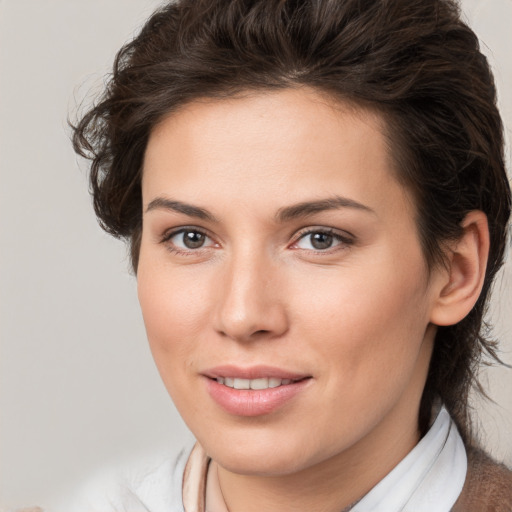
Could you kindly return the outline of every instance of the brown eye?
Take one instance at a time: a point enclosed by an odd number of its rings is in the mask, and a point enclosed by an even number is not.
[[[207,247],[216,246],[213,240],[203,232],[197,229],[189,228],[183,228],[168,234],[163,238],[162,242],[168,245],[170,249],[173,249],[179,251],[191,251]]]
[[[320,252],[338,248],[348,247],[354,243],[354,239],[339,232],[327,228],[325,229],[312,229],[302,234],[294,244],[294,248]]]
[[[196,249],[201,247],[205,244],[206,237],[204,234],[196,231],[185,231],[182,233],[183,243],[184,246],[190,249]]]
[[[310,242],[312,247],[318,250],[324,250],[329,248],[332,246],[334,238],[331,234],[319,232],[315,233],[309,234],[310,238]]]

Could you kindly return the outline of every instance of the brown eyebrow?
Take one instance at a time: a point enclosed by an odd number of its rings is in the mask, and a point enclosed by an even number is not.
[[[279,209],[275,216],[277,222],[285,222],[296,218],[303,217],[324,211],[345,208],[352,208],[375,214],[374,210],[363,204],[351,199],[338,196],[321,200],[303,202]],[[214,223],[218,222],[217,218],[205,209],[183,202],[162,197],[157,197],[147,205],[146,212],[158,209],[168,210]]]
[[[279,222],[285,222],[300,217],[304,217],[328,210],[331,210],[343,208],[351,208],[375,214],[375,211],[363,204],[351,199],[338,196],[334,196],[334,197],[321,200],[309,201],[300,203],[279,209],[276,215],[276,220]]]
[[[158,209],[168,210],[172,211],[203,220],[213,222],[218,222],[218,220],[208,211],[202,208],[178,201],[169,199],[162,197],[157,197],[148,204],[146,211],[147,212]]]

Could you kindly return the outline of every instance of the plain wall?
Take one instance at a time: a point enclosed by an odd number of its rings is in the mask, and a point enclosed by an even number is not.
[[[70,145],[66,118],[76,110],[76,102],[90,97],[89,89],[98,90],[118,48],[130,37],[159,2],[152,0],[0,0],[0,338],[0,508],[33,505],[50,506],[54,497],[66,491],[100,467],[179,444],[189,435],[161,384],[150,355],[137,302],[135,279],[129,274],[125,246],[102,233],[96,223],[88,195],[85,164],[78,165]],[[463,7],[495,69],[501,108],[510,141],[512,122],[512,2],[508,0],[464,0]],[[489,392],[498,405],[477,405],[487,437],[487,447],[501,459],[512,465],[512,370],[494,369],[488,372]],[[512,362],[512,264],[510,256],[504,273],[498,281],[492,308],[506,361]]]

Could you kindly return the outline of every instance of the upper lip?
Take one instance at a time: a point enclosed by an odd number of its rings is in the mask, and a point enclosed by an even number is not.
[[[276,367],[264,365],[260,365],[244,367],[229,364],[214,367],[202,372],[203,375],[211,379],[231,377],[234,378],[247,379],[272,378],[298,380],[310,377],[308,374],[291,371]]]

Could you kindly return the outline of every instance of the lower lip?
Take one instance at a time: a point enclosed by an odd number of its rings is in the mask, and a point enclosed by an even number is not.
[[[228,387],[210,378],[206,378],[207,388],[210,395],[217,404],[230,414],[241,416],[258,416],[271,413],[278,409],[291,400],[307,386],[311,379],[306,379],[277,387],[260,390],[240,390]]]

